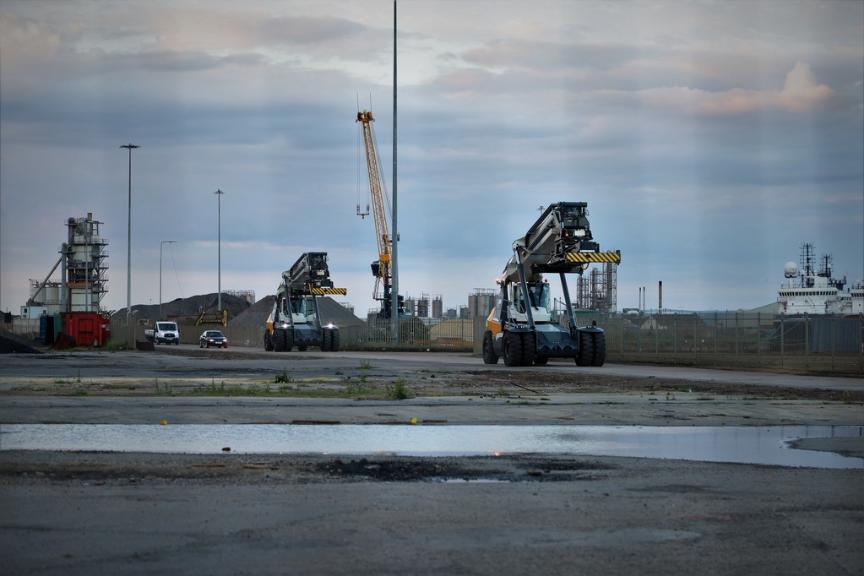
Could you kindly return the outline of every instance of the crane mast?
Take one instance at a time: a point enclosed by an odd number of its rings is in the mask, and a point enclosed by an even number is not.
[[[385,195],[376,142],[372,123],[374,119],[371,111],[358,111],[356,120],[360,125],[364,143],[368,179],[378,252],[378,260],[371,263],[372,274],[376,277],[375,288],[373,298],[381,302],[381,317],[390,317],[392,297],[392,271],[391,262],[392,240],[389,233],[385,204]],[[383,291],[378,291],[383,285]]]

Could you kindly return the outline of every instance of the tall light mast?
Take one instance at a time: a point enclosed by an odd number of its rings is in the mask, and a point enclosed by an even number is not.
[[[392,145],[393,149],[392,156],[392,183],[393,187],[392,206],[393,239],[392,246],[392,282],[393,290],[397,296],[391,303],[392,336],[395,345],[399,345],[400,341],[399,328],[399,313],[400,309],[398,295],[399,291],[398,274],[398,240],[399,242],[397,211],[398,190],[397,167],[397,0],[393,2],[394,19],[393,40],[394,44],[393,65],[393,136]]]

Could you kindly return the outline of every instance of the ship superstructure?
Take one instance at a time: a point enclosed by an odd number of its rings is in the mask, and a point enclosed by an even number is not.
[[[792,261],[785,263],[784,272],[786,280],[778,291],[778,313],[788,315],[835,315],[864,314],[864,284],[860,283],[850,288],[845,277],[841,279],[834,279],[832,273],[832,259],[830,254],[826,254],[819,258],[819,265],[817,270],[814,246],[810,243],[804,243],[801,250],[800,265]]]

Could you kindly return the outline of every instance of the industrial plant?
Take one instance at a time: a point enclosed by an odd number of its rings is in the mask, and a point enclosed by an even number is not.
[[[61,342],[67,345],[87,346],[94,345],[100,346],[106,343],[110,334],[109,324],[103,313],[101,302],[108,290],[108,241],[100,235],[101,222],[93,219],[92,212],[85,217],[69,217],[66,223],[67,239],[59,248],[59,257],[42,281],[30,280],[30,296],[27,302],[21,309],[21,318],[39,320],[39,339],[46,344]],[[60,280],[51,280],[59,266]]]

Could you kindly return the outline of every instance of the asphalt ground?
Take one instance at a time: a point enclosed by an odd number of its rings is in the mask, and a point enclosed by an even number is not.
[[[807,469],[630,458],[518,455],[495,458],[409,458],[380,454],[363,458],[334,455],[279,456],[23,452],[0,451],[0,553],[9,574],[358,574],[691,573],[864,574],[862,471]],[[207,350],[180,346],[151,353],[89,352],[0,357],[0,423],[323,423],[381,423],[445,426],[456,423],[713,425],[864,424],[864,381],[857,379],[630,365],[586,369],[562,362],[539,368],[488,367],[469,355],[432,353],[269,353],[248,349]],[[861,439],[808,439],[800,447],[864,455]],[[404,401],[387,397],[398,381],[410,392]]]

